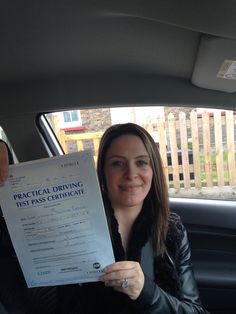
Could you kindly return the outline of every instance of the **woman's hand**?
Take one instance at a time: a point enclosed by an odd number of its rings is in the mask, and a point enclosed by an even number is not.
[[[5,144],[5,143],[0,141],[0,183],[5,181],[7,179],[8,175],[8,164],[9,164],[7,148]]]
[[[128,261],[120,261],[122,262],[117,262],[110,265],[105,268],[104,271],[105,274],[100,277],[100,279],[105,285],[113,288],[117,291],[119,291],[126,294],[133,300],[137,299],[141,292],[143,288],[144,284],[144,275],[140,265],[138,262]]]

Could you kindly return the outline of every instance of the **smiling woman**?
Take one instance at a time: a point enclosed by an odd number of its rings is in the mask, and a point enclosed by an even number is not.
[[[139,308],[140,312],[147,309],[150,313],[169,312],[179,313],[177,307],[185,313],[191,313],[196,310],[200,313],[207,313],[201,306],[191,265],[190,251],[185,230],[178,216],[169,213],[168,193],[162,166],[161,158],[154,141],[147,131],[136,124],[129,123],[111,126],[107,129],[101,139],[97,165],[98,175],[101,187],[108,219],[112,234],[116,259],[119,262],[105,268],[105,274],[101,278],[105,285],[128,295]],[[140,270],[140,255],[147,244],[150,243],[152,254],[145,257],[149,259],[154,256],[151,266],[151,278],[143,273],[142,262]],[[171,267],[167,270],[168,261],[172,262]],[[164,270],[166,278],[161,278]],[[175,250],[171,249],[172,245],[176,245]],[[123,259],[133,262],[122,262]],[[161,286],[163,290],[163,295],[160,291]],[[184,264],[185,271],[181,268]],[[126,287],[124,291],[124,282]],[[192,300],[190,295],[194,296]],[[182,298],[178,299],[181,294]]]
[[[108,128],[101,139],[98,157],[97,170],[112,240],[113,249],[116,262],[104,268],[99,283],[87,283],[76,287],[72,294],[71,289],[66,286],[57,289],[63,292],[64,296],[61,300],[54,299],[54,303],[70,302],[70,309],[78,313],[82,310],[83,313],[146,313],[178,313],[180,308],[183,314],[197,313],[202,314],[208,313],[201,304],[197,287],[193,272],[189,245],[186,232],[178,215],[170,213],[167,188],[165,183],[160,154],[155,143],[146,130],[136,124],[129,123],[112,126]],[[22,281],[22,299],[26,298],[28,290]],[[6,150],[2,149],[0,153],[6,159]],[[90,299],[92,295],[97,296],[91,304]],[[149,267],[142,261],[149,260]],[[0,229],[7,231],[3,223]],[[0,167],[8,169],[3,162]],[[31,305],[31,299],[25,303]],[[48,313],[46,308],[43,313]],[[147,252],[146,247],[150,247]],[[18,267],[17,263],[14,267]]]

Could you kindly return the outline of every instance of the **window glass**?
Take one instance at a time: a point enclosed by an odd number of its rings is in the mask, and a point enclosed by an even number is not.
[[[71,122],[70,113],[68,112],[63,112],[64,120],[65,124],[67,122]]]
[[[235,162],[236,158],[235,149],[236,134],[235,130],[236,118],[236,112],[227,110],[183,107],[154,106],[150,107],[141,107],[102,108],[70,111],[47,114],[46,116],[63,148],[65,153],[69,153],[86,149],[92,149],[96,163],[99,141],[104,131],[111,125],[118,123],[133,122],[142,126],[151,134],[159,149],[163,162],[163,167],[168,185],[170,196],[218,199],[236,199],[236,167]],[[73,123],[73,127],[65,128],[66,119]]]
[[[78,112],[79,111],[71,111],[71,121],[79,121]]]

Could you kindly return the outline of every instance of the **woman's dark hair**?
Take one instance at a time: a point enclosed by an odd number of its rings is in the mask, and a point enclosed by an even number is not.
[[[111,210],[111,205],[106,193],[106,186],[104,168],[107,151],[114,140],[123,135],[134,135],[139,137],[142,141],[148,153],[153,171],[153,176],[151,188],[145,200],[149,204],[152,220],[152,239],[154,252],[164,253],[165,249],[165,243],[168,226],[169,210],[169,204],[168,191],[166,183],[166,179],[163,170],[162,160],[156,144],[153,139],[147,131],[139,125],[132,123],[126,123],[124,124],[119,124],[111,126],[106,130],[101,139],[98,153],[97,168],[98,177],[102,192],[108,220],[108,224],[110,225]]]

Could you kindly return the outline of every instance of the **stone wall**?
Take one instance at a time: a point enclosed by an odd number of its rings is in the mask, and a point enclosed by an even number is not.
[[[111,127],[111,118],[110,109],[108,108],[100,108],[102,109],[98,109],[94,110],[95,109],[82,110],[80,111],[81,115],[82,123],[83,127],[85,127],[85,132],[92,132],[105,131],[110,125]]]

